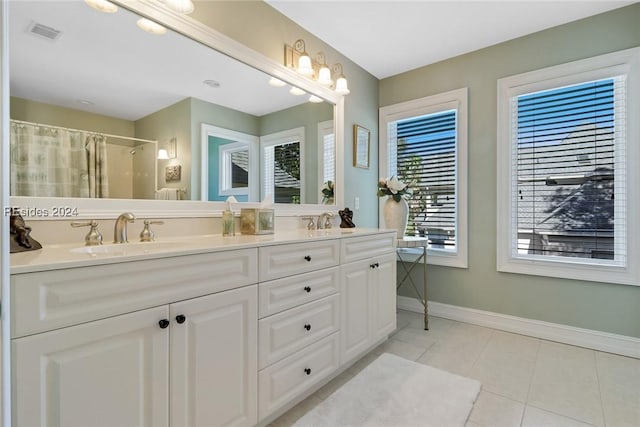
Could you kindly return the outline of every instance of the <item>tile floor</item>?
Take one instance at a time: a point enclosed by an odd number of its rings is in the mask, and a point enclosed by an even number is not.
[[[273,422],[269,427],[285,427],[290,425],[360,371],[384,351],[457,374],[479,380],[482,384],[482,389],[467,423],[467,427],[487,427],[616,426],[640,427],[640,360],[567,345],[430,316],[430,331],[424,331],[421,316],[417,313],[398,311],[397,331],[388,340],[332,381]]]

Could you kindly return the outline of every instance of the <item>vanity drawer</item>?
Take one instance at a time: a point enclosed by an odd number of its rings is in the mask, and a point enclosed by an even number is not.
[[[12,334],[13,338],[104,318],[120,314],[257,283],[257,249],[244,249],[115,264],[66,269],[11,275],[12,308]]]
[[[266,281],[335,266],[339,265],[339,240],[323,240],[309,243],[298,243],[283,245],[268,246],[259,248],[259,275],[260,281]]]
[[[334,294],[339,291],[339,267],[332,267],[332,268],[270,281],[259,284],[259,317],[262,318],[302,304],[310,302],[326,296]]]
[[[258,379],[259,394],[258,398],[259,412],[259,419],[263,419],[271,414],[337,370],[339,366],[339,333],[335,333],[259,372]]]
[[[341,263],[346,263],[378,256],[386,254],[395,250],[397,237],[396,233],[386,233],[367,236],[356,237],[352,237],[341,239]]]
[[[261,369],[330,334],[339,330],[339,295],[336,294],[260,320],[258,325],[259,341],[258,365]]]

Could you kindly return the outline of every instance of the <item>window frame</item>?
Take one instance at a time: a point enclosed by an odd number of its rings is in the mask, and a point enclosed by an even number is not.
[[[249,145],[244,142],[232,142],[234,143],[225,144],[218,147],[219,155],[218,157],[219,161],[219,185],[218,194],[222,196],[237,195],[244,195],[249,196],[251,188],[251,184],[249,181],[246,187],[233,187],[233,167],[231,158],[233,153],[243,151],[247,151],[249,157]]]
[[[386,178],[389,170],[388,133],[388,125],[393,122],[445,111],[457,110],[456,118],[457,122],[456,136],[456,250],[445,250],[431,247],[427,248],[427,264],[464,268],[468,267],[468,160],[468,89],[467,87],[383,107],[379,111],[379,133],[380,137],[379,152],[379,173],[381,178]],[[379,201],[379,225],[382,226],[382,209],[384,201],[381,197]]]
[[[513,99],[519,95],[623,75],[626,75],[626,114],[625,139],[627,183],[637,183],[639,178],[640,144],[637,119],[640,115],[640,48],[633,48],[499,79],[497,83],[497,245],[497,270],[503,272],[632,285],[639,285],[640,276],[636,261],[639,253],[637,239],[640,208],[640,187],[626,184],[626,234],[626,265],[618,266],[590,258],[550,257],[546,259],[528,257],[514,253],[512,244],[517,235],[516,213],[512,212],[513,182],[518,177],[512,163],[514,152],[512,137],[513,133],[511,118]]]

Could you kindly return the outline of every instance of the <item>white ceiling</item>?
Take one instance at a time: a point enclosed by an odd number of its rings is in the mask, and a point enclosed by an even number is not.
[[[528,34],[634,3],[636,1],[518,1],[514,0],[492,1],[423,0],[405,1],[394,0],[378,1],[351,0],[343,1],[293,0],[265,0],[270,5],[353,61],[379,79],[387,77]],[[313,46],[308,43],[306,47],[310,54],[314,55]]]

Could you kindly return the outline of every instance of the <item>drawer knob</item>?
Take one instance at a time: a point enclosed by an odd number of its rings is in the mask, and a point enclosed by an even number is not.
[[[305,375],[310,375],[311,373],[311,369],[309,368],[305,368],[304,371],[307,374]]]
[[[311,257],[310,255],[306,255],[304,258],[305,260],[309,262],[311,261]]]
[[[176,316],[176,321],[178,324],[182,324],[186,321],[186,317],[183,315],[180,315]]]
[[[370,268],[373,269],[375,268],[375,264],[370,264]]]
[[[379,267],[379,263],[375,262],[377,263],[374,264],[377,269]]]
[[[170,322],[168,319],[163,319],[158,322],[158,323],[161,329],[165,329],[169,326]]]
[[[304,292],[305,290],[308,294],[309,293],[311,292],[311,288],[309,286],[305,286],[304,288]]]
[[[305,324],[304,327],[307,331],[310,331],[311,327],[311,325],[309,324]]]

